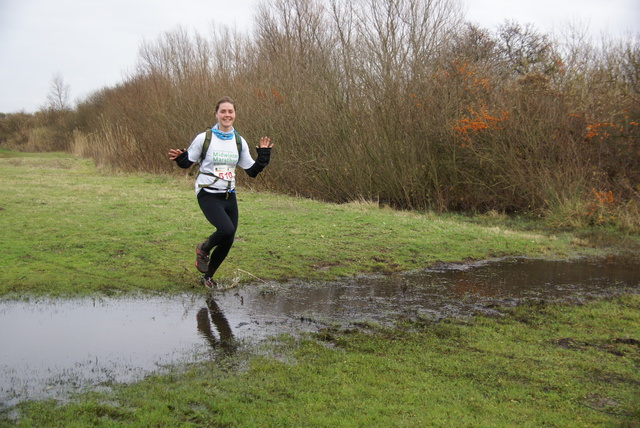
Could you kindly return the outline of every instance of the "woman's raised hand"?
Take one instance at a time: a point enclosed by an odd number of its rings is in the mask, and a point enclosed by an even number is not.
[[[169,159],[173,161],[174,160],[185,151],[182,149],[170,149],[168,153]]]
[[[269,137],[261,137],[258,146],[255,147],[260,148],[271,148],[273,147],[273,143],[271,143],[271,141]]]

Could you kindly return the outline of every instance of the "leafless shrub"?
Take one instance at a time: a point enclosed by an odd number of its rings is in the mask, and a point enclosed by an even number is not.
[[[271,136],[276,145],[269,170],[251,186],[334,201],[372,200],[415,209],[544,212],[559,205],[584,206],[600,192],[612,192],[615,201],[637,200],[640,181],[639,39],[604,41],[600,47],[586,41],[584,32],[570,28],[563,41],[537,32],[534,27],[508,22],[493,31],[465,24],[456,0],[275,0],[259,8],[251,38],[232,29],[212,27],[209,38],[179,28],[141,46],[138,69],[120,85],[100,92],[77,107],[75,150],[122,169],[167,172],[177,169],[165,158],[168,147],[185,147],[198,132],[213,124],[213,104],[222,95],[232,95],[238,103],[237,129],[252,145],[262,134]]]

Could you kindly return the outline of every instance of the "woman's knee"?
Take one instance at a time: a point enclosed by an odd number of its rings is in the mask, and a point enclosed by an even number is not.
[[[223,228],[219,228],[216,232],[217,237],[220,242],[233,242],[233,241],[235,237],[235,228],[233,227],[227,227]]]

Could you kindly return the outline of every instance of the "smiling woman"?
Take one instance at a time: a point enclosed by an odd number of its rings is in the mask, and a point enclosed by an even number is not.
[[[247,142],[232,128],[236,115],[235,103],[230,97],[224,97],[216,103],[215,114],[218,122],[212,129],[198,135],[193,141],[188,149],[169,149],[169,159],[173,160],[182,168],[188,168],[194,163],[199,162],[199,172],[195,182],[195,190],[200,207],[208,220],[217,230],[203,242],[196,246],[196,267],[203,275],[200,282],[208,288],[217,288],[218,284],[212,278],[215,273],[228,254],[233,244],[238,223],[238,210],[235,189],[235,169],[237,165],[245,170],[249,176],[256,177],[269,163],[271,149],[273,145],[269,137],[262,137],[256,147],[258,156],[255,162],[250,154]]]

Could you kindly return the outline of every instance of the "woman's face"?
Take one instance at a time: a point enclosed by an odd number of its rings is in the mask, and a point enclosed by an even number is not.
[[[218,128],[222,131],[226,132],[230,131],[232,127],[235,120],[235,109],[232,103],[225,102],[220,104],[217,112],[216,113],[216,117],[218,121]]]

